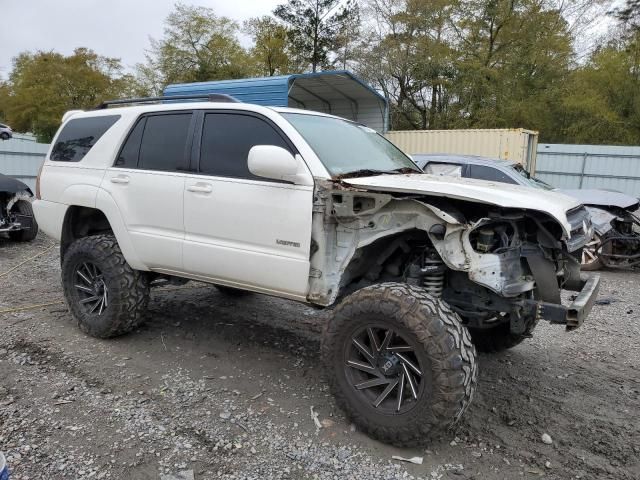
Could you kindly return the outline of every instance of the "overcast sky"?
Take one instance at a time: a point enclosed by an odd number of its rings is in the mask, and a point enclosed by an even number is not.
[[[162,37],[163,21],[173,8],[174,0],[0,0],[0,77],[6,77],[11,68],[11,59],[22,51],[49,50],[70,54],[77,47],[88,47],[105,56],[120,58],[125,66],[129,67],[144,60],[144,51],[149,45],[149,36],[156,38]],[[285,0],[183,0],[183,3],[211,7],[218,15],[230,17],[239,21],[268,13]]]

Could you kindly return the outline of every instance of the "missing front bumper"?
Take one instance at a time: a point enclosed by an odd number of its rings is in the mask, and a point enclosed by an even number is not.
[[[538,318],[554,324],[562,324],[566,325],[567,330],[572,330],[577,328],[582,324],[589,314],[597,298],[600,284],[600,276],[596,274],[589,276],[583,275],[581,278],[581,284],[579,292],[571,304],[567,306],[559,304],[544,302],[528,301],[529,305],[537,309]]]

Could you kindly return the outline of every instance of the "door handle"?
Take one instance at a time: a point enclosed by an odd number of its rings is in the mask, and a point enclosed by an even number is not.
[[[128,176],[124,175],[118,175],[114,177],[111,177],[111,179],[110,179],[112,183],[119,184],[128,184],[130,179],[129,178]]]
[[[191,192],[204,193],[210,193],[214,190],[210,184],[198,183],[197,184],[191,185],[187,187],[187,190]]]

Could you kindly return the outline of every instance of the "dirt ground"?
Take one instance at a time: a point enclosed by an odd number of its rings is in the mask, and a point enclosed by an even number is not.
[[[328,392],[318,357],[318,340],[324,313],[302,305],[256,294],[234,299],[205,284],[191,282],[181,287],[165,287],[153,290],[148,322],[133,334],[107,341],[90,338],[76,329],[62,301],[57,246],[2,277],[3,273],[54,244],[51,239],[41,235],[34,243],[23,245],[0,239],[0,449],[7,457],[13,480],[65,479],[284,478],[354,478],[499,479],[529,478],[640,479],[640,272],[604,272],[599,302],[584,327],[568,334],[562,327],[541,324],[530,340],[506,353],[480,356],[480,380],[474,403],[457,428],[428,440],[424,448],[401,450],[372,440],[356,430],[340,412]],[[424,457],[421,466],[391,459],[392,455]],[[312,406],[323,426],[317,430],[311,415]],[[38,308],[6,312],[18,308],[44,304]],[[541,441],[544,433],[552,437],[551,445]]]

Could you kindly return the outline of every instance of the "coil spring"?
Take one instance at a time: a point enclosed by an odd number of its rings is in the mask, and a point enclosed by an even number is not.
[[[437,298],[441,297],[444,286],[444,277],[445,275],[444,270],[439,272],[428,273],[423,276],[423,287],[428,293]],[[432,267],[444,265],[440,259],[425,258],[424,262],[425,270],[429,271]]]

